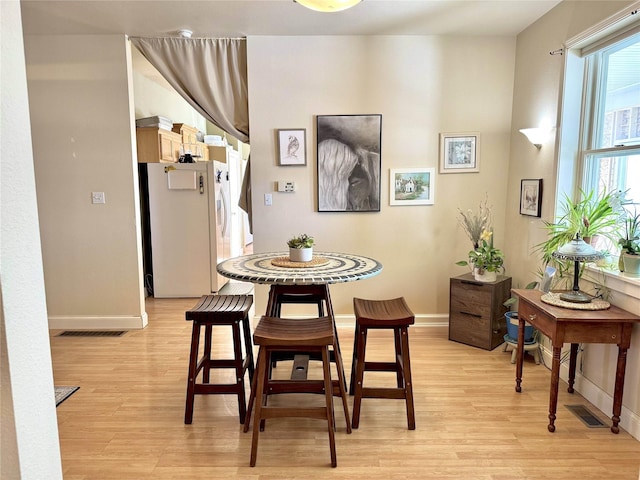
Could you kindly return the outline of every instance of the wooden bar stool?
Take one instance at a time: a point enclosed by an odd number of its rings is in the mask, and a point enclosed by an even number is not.
[[[250,295],[208,295],[202,297],[197,305],[185,314],[186,320],[193,321],[191,346],[189,362],[185,417],[184,424],[192,424],[195,394],[234,394],[238,396],[239,422],[244,423],[246,412],[244,377],[248,369],[250,382],[254,375],[254,362],[249,320],[249,312],[254,298]],[[211,359],[211,353],[213,326],[232,326],[234,354],[234,359]],[[215,368],[235,369],[235,383],[229,384],[210,384],[210,370]],[[202,357],[198,361],[198,354],[201,330],[205,326],[204,352]],[[242,350],[240,323],[242,323],[242,330],[244,338],[245,355]],[[202,383],[196,383],[198,375],[202,371]]]
[[[250,462],[250,466],[255,467],[259,434],[263,421],[270,418],[297,417],[323,419],[327,421],[332,468],[337,465],[335,445],[335,423],[333,407],[333,395],[334,383],[340,389],[347,426],[347,433],[351,433],[346,393],[340,367],[338,370],[338,382],[332,381],[328,347],[335,346],[334,324],[331,317],[324,317],[304,319],[291,319],[263,316],[255,329],[253,337],[254,344],[260,345],[255,379],[252,383],[248,412],[245,420],[244,431],[248,431],[251,418],[251,412],[255,402],[255,409]],[[300,351],[319,353],[323,363],[323,380],[272,380],[269,375],[269,364],[272,352]],[[325,407],[298,407],[294,405],[283,407],[267,406],[267,396],[280,393],[324,393]],[[338,355],[337,362],[341,365],[341,360]]]
[[[374,398],[405,399],[407,412],[408,430],[415,430],[415,418],[408,335],[408,326],[414,324],[415,318],[404,299],[404,297],[388,300],[369,300],[354,298],[354,307],[356,322],[350,389],[350,394],[355,394],[354,399],[352,425],[354,429],[358,428],[362,398]],[[365,362],[365,356],[368,329],[392,329],[394,333],[395,355],[395,362]],[[397,388],[367,388],[363,386],[364,371],[383,371],[396,373]]]
[[[324,293],[324,286],[320,285],[276,285],[271,285],[269,305],[267,315],[273,317],[282,317],[282,305],[301,304],[316,305],[319,318],[325,316],[325,305],[326,299]],[[308,367],[308,357],[307,352],[286,352],[273,352],[271,359],[271,367],[275,369],[278,361],[292,360],[296,361],[296,357],[300,357],[306,355],[302,364],[294,364],[294,369],[302,370],[301,374],[305,375]],[[321,360],[319,353],[313,360]]]

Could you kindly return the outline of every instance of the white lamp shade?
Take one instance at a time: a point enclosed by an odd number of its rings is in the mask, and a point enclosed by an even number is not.
[[[552,130],[551,128],[545,127],[539,127],[537,128],[530,128],[520,129],[519,131],[526,136],[531,143],[539,149],[543,143],[547,141]]]
[[[361,0],[294,0],[294,2],[298,3],[312,10],[320,12],[336,12],[348,9],[363,1]]]

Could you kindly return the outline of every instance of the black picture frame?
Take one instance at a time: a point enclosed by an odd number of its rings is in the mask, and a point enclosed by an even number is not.
[[[317,156],[318,212],[380,212],[381,168],[381,136],[382,114],[369,114],[367,115],[318,115],[316,119],[317,125]]]
[[[543,191],[542,188],[543,184],[542,179],[521,179],[520,206],[520,214],[523,215],[537,217],[541,217],[542,195]]]

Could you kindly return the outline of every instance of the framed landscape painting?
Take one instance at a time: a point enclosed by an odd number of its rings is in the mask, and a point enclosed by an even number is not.
[[[390,205],[434,205],[435,172],[435,168],[403,168],[403,169],[390,169]]]

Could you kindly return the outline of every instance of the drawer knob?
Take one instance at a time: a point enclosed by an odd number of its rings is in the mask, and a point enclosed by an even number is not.
[[[530,315],[529,316],[529,320],[532,321],[536,319],[537,315],[536,314],[532,314]]]

